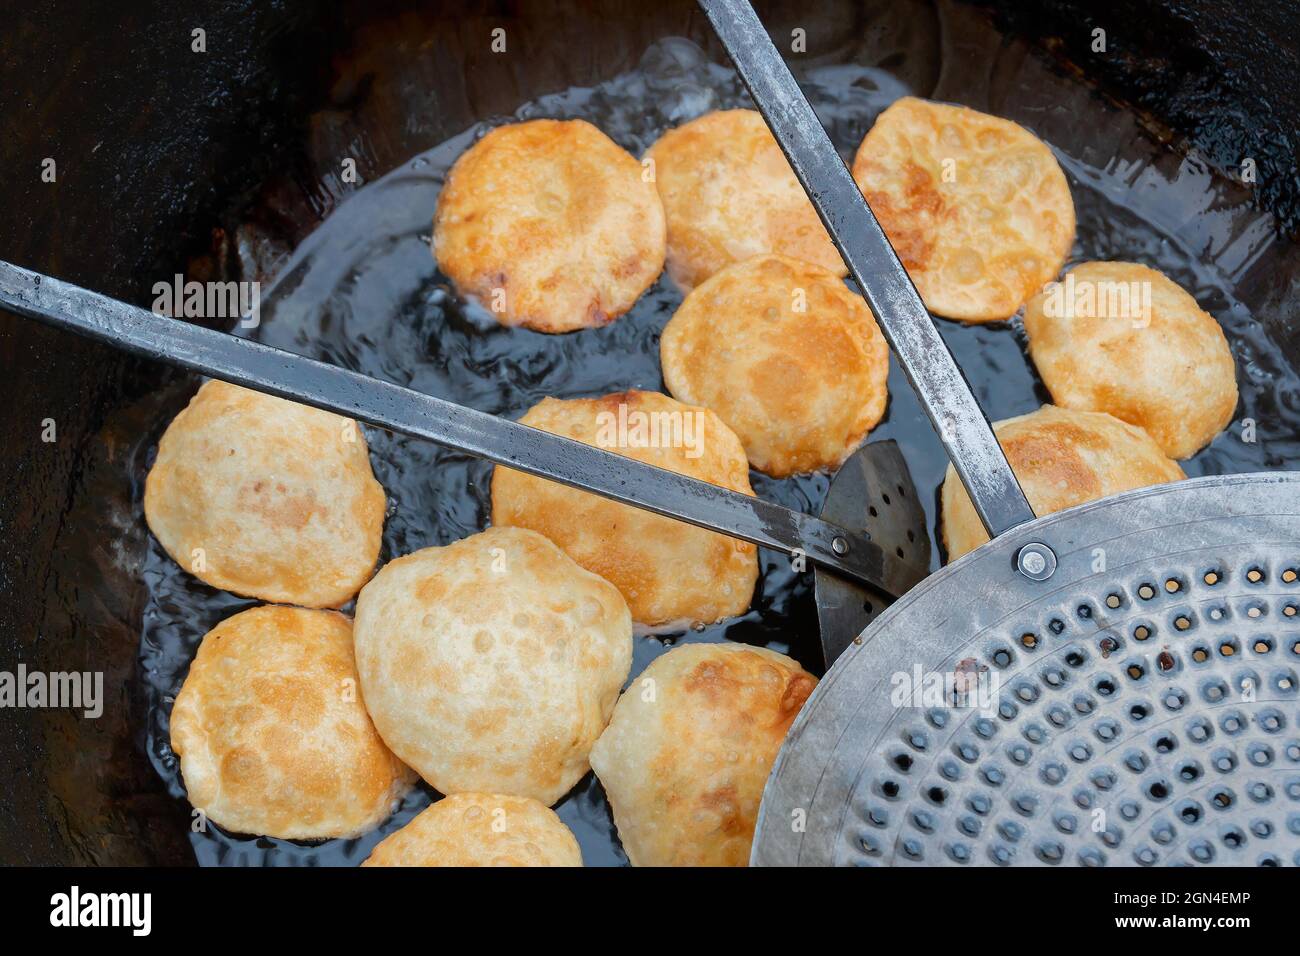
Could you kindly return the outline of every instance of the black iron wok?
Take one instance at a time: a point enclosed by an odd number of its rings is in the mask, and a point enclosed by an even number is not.
[[[96,4],[71,2],[0,12],[0,170],[0,257],[147,306],[153,282],[180,272],[194,278],[262,278],[355,187],[339,178],[338,157],[354,156],[364,183],[488,117],[507,114],[541,94],[594,83],[633,67],[653,42],[683,36],[725,61],[692,3],[464,4],[260,4],[230,0],[183,10],[152,2],[105,14]],[[105,714],[94,721],[68,710],[0,709],[0,864],[178,864],[194,862],[187,805],[169,792],[148,751],[148,706],[140,675],[148,541],[126,457],[186,401],[194,381],[6,315],[0,317],[0,669],[103,670]],[[1027,58],[1043,57],[1040,69],[1131,103],[1150,136],[1228,176],[1240,176],[1243,158],[1252,158],[1255,182],[1238,197],[1274,217],[1275,238],[1268,254],[1233,277],[1272,360],[1300,369],[1300,263],[1291,238],[1300,227],[1300,178],[1296,173],[1300,13],[1288,2],[1253,11],[1207,0],[1197,3],[910,5],[888,12],[848,3],[758,5],[774,36],[805,28],[822,66],[855,59],[881,67],[923,94],[953,85],[952,72],[969,74],[994,97]],[[811,590],[773,567],[769,600],[736,636],[766,643],[778,629],[796,657],[817,654]],[[531,55],[507,60],[487,54],[484,37],[499,25]],[[1264,451],[1264,467],[1294,467],[1300,449],[1282,439]],[[1278,415],[1300,413],[1300,393],[1277,394]],[[1094,28],[1109,29],[1109,56],[1090,51]],[[962,34],[944,57],[933,47],[946,30]],[[788,493],[817,506],[815,480]],[[205,53],[192,49],[195,28],[204,29]],[[54,159],[56,179],[43,182],[44,160]]]

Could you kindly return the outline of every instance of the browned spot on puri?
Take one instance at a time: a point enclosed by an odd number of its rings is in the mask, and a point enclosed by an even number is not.
[[[1004,439],[1003,446],[1009,459],[1024,472],[1037,475],[1046,484],[1069,489],[1073,495],[1097,497],[1102,493],[1097,473],[1087,465],[1075,449],[1074,441],[1080,440],[1061,431],[1048,435],[1035,433]]]
[[[466,728],[472,735],[481,736],[499,732],[506,727],[510,712],[504,707],[488,707],[479,709],[468,717],[466,724]],[[545,765],[540,769],[548,769]]]
[[[866,193],[870,207],[879,219],[900,259],[905,267],[923,269],[932,258],[934,245],[928,226],[942,211],[942,198],[933,187],[931,175],[915,164],[909,163],[907,168],[906,203],[902,209],[893,202],[887,193],[874,191]]]
[[[638,254],[623,259],[617,266],[614,271],[614,275],[620,279],[625,279],[638,273],[642,266],[642,256]]]
[[[752,395],[764,412],[776,421],[801,421],[814,375],[795,355],[776,353],[755,364],[748,378],[748,384]]]
[[[917,164],[910,161],[906,167],[906,177],[905,188],[910,207],[913,211],[935,215],[942,209],[943,203],[941,196],[933,185],[933,175]]]
[[[689,692],[702,694],[710,703],[738,693],[741,683],[735,678],[727,667],[716,661],[702,661],[685,677],[684,686]]]
[[[277,484],[273,493],[268,491],[266,482],[258,480],[248,487],[246,495],[249,510],[260,516],[271,526],[298,530],[305,527],[319,507],[314,491],[293,495],[285,494],[284,484]]]
[[[222,775],[232,784],[240,785],[262,780],[265,775],[260,757],[255,752],[242,748],[234,748],[226,754],[222,760]]]
[[[699,799],[701,807],[716,812],[721,818],[719,828],[720,832],[730,835],[748,834],[750,830],[743,815],[740,811],[738,791],[733,783],[714,790],[703,793]]]
[[[434,603],[446,593],[447,587],[443,580],[435,574],[420,581],[416,588],[416,596],[423,603]]]
[[[804,673],[798,673],[793,676],[787,684],[780,706],[780,712],[784,720],[792,720],[811,694],[816,685],[816,681],[811,675]]]
[[[640,399],[637,393],[630,391],[624,391],[604,396],[596,400],[600,404],[611,410],[616,411],[620,405],[626,405],[632,407],[640,404]]]
[[[1152,434],[1156,434],[1153,426],[1158,425],[1160,408],[1151,408],[1141,395],[1133,394],[1127,384],[1118,385],[1102,382],[1093,385],[1094,407],[1104,409],[1110,414],[1122,421],[1142,427]],[[1130,358],[1133,353],[1129,352],[1121,355],[1121,361]]]
[[[294,677],[274,680],[257,681],[254,685],[261,699],[271,704],[288,719],[298,725],[311,725],[317,723],[324,715],[327,708],[325,699],[313,680]]]

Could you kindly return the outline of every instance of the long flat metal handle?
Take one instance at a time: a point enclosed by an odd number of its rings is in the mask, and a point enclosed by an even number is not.
[[[377,426],[432,441],[493,462],[760,545],[792,553],[800,551],[819,566],[901,596],[929,570],[916,569],[883,550],[864,533],[841,528],[817,518],[585,444],[272,347],[160,315],[0,261],[0,304],[19,314],[94,338],[124,350],[277,396],[341,414]]]
[[[983,413],[911,281],[849,171],[747,0],[698,0],[875,315],[945,447],[987,531],[992,537],[1035,517]]]

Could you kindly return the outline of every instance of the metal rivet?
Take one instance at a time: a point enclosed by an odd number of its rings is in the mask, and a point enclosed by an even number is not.
[[[1021,573],[1033,580],[1041,581],[1050,578],[1057,568],[1057,559],[1053,551],[1043,543],[1033,542],[1021,548],[1017,556],[1017,566]]]
[[[835,553],[839,555],[845,555],[849,549],[848,543],[843,537],[837,536],[832,541],[832,548]]]

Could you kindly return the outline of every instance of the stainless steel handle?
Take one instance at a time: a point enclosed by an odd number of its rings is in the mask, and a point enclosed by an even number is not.
[[[847,530],[817,518],[556,435],[298,355],[182,321],[175,320],[0,261],[0,304],[14,312],[103,341],[127,351],[444,445],[481,458],[763,546],[806,555],[809,561],[899,597],[927,574],[884,551],[863,532]]]
[[[704,10],[875,315],[945,447],[987,531],[994,536],[1035,517],[983,413],[911,281],[846,166],[747,0],[698,0]]]

